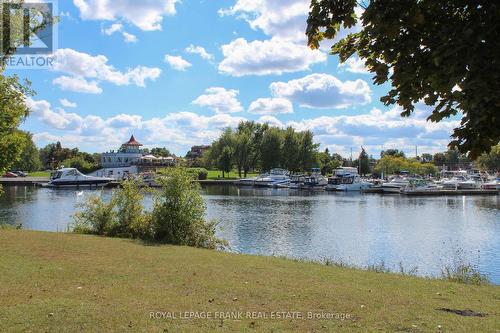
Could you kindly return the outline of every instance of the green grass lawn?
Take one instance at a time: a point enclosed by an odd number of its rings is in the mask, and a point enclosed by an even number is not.
[[[34,172],[29,172],[29,176],[32,177],[48,177],[50,176],[50,172],[48,171],[38,171]]]
[[[438,280],[336,267],[277,258],[232,254],[200,249],[162,245],[146,245],[136,241],[73,234],[7,230],[0,230],[0,332],[34,331],[39,332],[211,332],[331,332],[335,331],[372,332],[498,332],[500,320],[500,286],[473,286]],[[467,317],[438,310],[439,308],[468,309],[488,314],[484,317]],[[347,319],[307,319],[307,312],[341,314]],[[273,319],[278,312],[299,311],[303,319]],[[242,313],[242,319],[213,319],[227,316],[227,312]],[[210,314],[212,319],[189,318],[203,313]],[[194,313],[183,320],[178,317],[185,311]],[[265,319],[248,318],[260,312]],[[151,312],[156,313],[161,319],[151,319]],[[172,311],[178,319],[166,318]],[[297,315],[286,313],[288,317]]]
[[[222,171],[214,170],[209,170],[207,179],[238,179],[240,178],[237,172],[238,171],[231,171],[229,174],[225,173],[225,178],[222,178]],[[257,176],[257,173],[248,173],[247,176],[247,178],[253,177]],[[243,173],[242,172],[242,177],[244,177]]]

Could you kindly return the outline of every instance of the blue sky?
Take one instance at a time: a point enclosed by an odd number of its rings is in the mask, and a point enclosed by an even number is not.
[[[115,149],[132,134],[148,147],[165,146],[177,154],[184,155],[191,145],[210,143],[225,126],[236,126],[239,121],[248,119],[280,126],[292,126],[300,130],[311,129],[322,147],[347,155],[352,147],[357,152],[363,145],[372,155],[378,155],[382,148],[399,148],[412,154],[418,144],[420,152],[435,152],[445,149],[452,129],[457,125],[457,120],[434,124],[424,121],[429,109],[419,104],[416,114],[408,119],[400,119],[398,107],[385,108],[379,100],[389,86],[374,86],[362,63],[355,58],[340,66],[336,56],[329,55],[327,45],[316,51],[309,50],[305,44],[304,32],[308,0],[204,0],[151,0],[145,1],[123,0],[65,0],[58,3],[59,13],[57,63],[51,70],[7,70],[30,79],[37,94],[29,102],[34,110],[22,128],[32,132],[38,146],[59,140],[66,146],[93,152]]]

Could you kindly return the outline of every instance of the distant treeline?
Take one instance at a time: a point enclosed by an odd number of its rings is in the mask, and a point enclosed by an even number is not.
[[[240,122],[236,129],[226,128],[218,139],[213,142],[210,149],[205,154],[202,162],[206,168],[215,168],[227,173],[235,168],[241,177],[251,171],[256,170],[267,171],[273,168],[281,167],[291,171],[303,171],[318,165],[317,157],[319,144],[313,142],[313,133],[308,130],[300,132],[296,131],[291,127],[284,129],[250,121]]]

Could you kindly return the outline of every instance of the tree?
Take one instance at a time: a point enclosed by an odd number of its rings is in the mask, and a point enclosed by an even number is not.
[[[484,170],[496,172],[500,172],[500,144],[495,146],[494,146],[488,154],[485,153],[478,158],[476,162],[479,168]]]
[[[235,141],[234,158],[239,177],[241,178],[242,174],[242,170],[244,173],[245,178],[250,167],[249,163],[250,161],[251,143],[251,133],[246,129],[242,129],[238,128],[238,130],[236,134]]]
[[[404,152],[397,149],[388,149],[386,150],[382,150],[380,154],[382,156],[380,157],[388,156],[403,157],[404,159],[405,155]]]
[[[7,77],[0,74],[0,167],[0,174],[9,169],[20,160],[23,151],[28,142],[27,138],[21,131],[17,130],[20,124],[27,116],[29,112],[29,108],[26,102],[26,97],[34,94],[30,87],[30,81],[20,82],[18,76]]]
[[[225,177],[225,173],[229,174],[232,169],[233,165],[232,163],[233,153],[233,149],[229,146],[224,146],[224,147],[219,158],[219,168],[223,173],[223,178]]]
[[[433,161],[433,155],[428,153],[423,153],[421,156],[422,163],[423,162],[428,163]]]
[[[171,155],[170,151],[167,148],[163,147],[156,147],[152,149],[151,148],[150,154],[151,154],[157,157],[167,157]]]
[[[273,168],[280,167],[282,158],[282,140],[283,142],[282,134],[279,128],[268,128],[264,133],[260,147],[260,151],[262,166],[262,171],[268,171]]]
[[[23,149],[21,153],[20,159],[12,166],[12,169],[31,172],[33,171],[37,171],[41,169],[42,165],[40,158],[38,149],[34,143],[32,139],[32,134],[28,132],[19,131],[25,136],[26,144]]]
[[[209,248],[215,248],[227,244],[215,236],[216,227],[217,223],[213,221],[205,222],[205,212],[206,208],[205,203],[199,191],[200,187],[199,183],[193,181],[193,177],[184,168],[170,168],[165,171],[165,176],[160,177],[158,181],[162,186],[160,191],[156,194],[153,205],[152,220],[154,239],[158,241],[173,244]]]
[[[369,173],[370,173],[370,163],[368,155],[362,146],[362,149],[358,158],[359,162],[359,173],[364,176],[365,175]]]
[[[75,168],[84,173],[89,173],[94,171],[98,169],[99,165],[95,164],[84,159],[85,158],[80,155],[79,155],[72,157],[65,160],[61,163],[66,167],[68,167]]]
[[[309,130],[305,130],[307,131],[302,132],[300,140],[299,156],[298,157],[300,165],[301,170],[305,171],[311,169],[316,163],[317,165],[316,156],[319,145],[313,142],[313,133]]]
[[[332,53],[340,55],[340,61],[344,62],[355,53],[361,58],[369,71],[374,74],[373,82],[379,85],[389,82],[393,88],[380,100],[386,105],[398,104],[403,108],[402,116],[409,116],[414,111],[416,103],[422,101],[428,106],[433,107],[433,112],[427,119],[434,122],[462,113],[461,125],[454,129],[450,146],[455,147],[474,158],[500,142],[500,118],[498,114],[500,102],[500,72],[497,67],[500,62],[500,40],[497,35],[500,30],[500,2],[488,0],[467,1],[371,0],[365,4],[361,16],[356,15],[357,0],[312,0],[306,32],[309,46],[317,49],[323,39],[334,39],[341,28],[351,28],[360,20],[362,29],[341,39],[332,47]]]
[[[443,166],[445,163],[445,158],[446,160],[444,153],[435,153],[433,157],[433,161],[434,165],[439,166]]]
[[[300,137],[295,131],[292,127],[288,127],[284,133],[282,157],[282,166],[288,170],[294,172],[300,171],[300,162],[298,158],[300,151],[300,146],[299,148],[300,141]]]

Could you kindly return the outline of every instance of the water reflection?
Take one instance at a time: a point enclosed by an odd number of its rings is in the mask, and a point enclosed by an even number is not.
[[[233,186],[206,186],[201,190],[207,205],[207,218],[219,220],[220,224],[219,235],[228,240],[234,251],[245,253],[288,256],[315,259],[329,258],[357,265],[368,265],[384,261],[388,266],[396,267],[400,261],[407,268],[418,266],[420,274],[439,274],[443,266],[454,261],[457,249],[463,250],[465,259],[478,264],[481,271],[488,274],[495,283],[500,283],[500,196],[438,197],[408,197],[396,195],[362,195],[355,193],[313,193],[275,189],[238,188]],[[22,223],[24,227],[38,230],[65,231],[72,218],[75,204],[93,191],[54,190],[25,187],[5,187],[6,194],[0,198],[0,221],[12,224]],[[103,191],[103,195],[108,196],[110,191]]]

